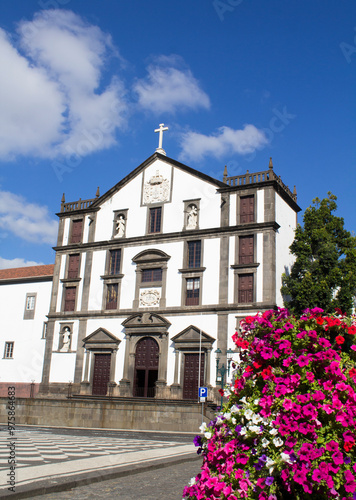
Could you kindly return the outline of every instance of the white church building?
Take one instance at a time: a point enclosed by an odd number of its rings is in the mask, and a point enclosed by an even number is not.
[[[4,354],[0,362],[0,382],[35,384],[41,396],[54,397],[67,394],[69,382],[74,395],[196,400],[198,385],[209,387],[209,399],[216,399],[216,387],[220,387],[221,372],[217,372],[217,350],[219,354],[219,368],[228,365],[229,352],[234,349],[231,338],[242,317],[283,305],[280,291],[282,274],[292,263],[289,247],[293,240],[299,208],[296,197],[274,172],[272,163],[263,171],[229,178],[225,169],[223,180],[216,180],[167,156],[161,147],[156,152],[103,195],[97,194],[94,199],[68,202],[63,198],[58,216],[60,221],[54,266],[46,266],[47,278],[29,280],[17,284],[0,277],[0,289],[5,301],[9,290],[17,296],[11,303],[20,304],[9,319],[7,310],[1,320],[0,346]],[[27,376],[23,371],[30,344],[43,360]],[[28,298],[36,294],[29,307],[36,307],[36,315],[29,319]]]

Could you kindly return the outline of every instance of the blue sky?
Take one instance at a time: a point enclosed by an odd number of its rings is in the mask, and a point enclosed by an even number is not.
[[[102,194],[152,154],[158,145],[158,135],[153,132],[161,122],[168,126],[163,145],[168,156],[221,180],[225,164],[229,175],[265,170],[272,155],[275,171],[292,190],[296,184],[299,204],[303,210],[317,197],[324,198],[330,190],[338,197],[338,215],[344,217],[346,229],[355,232],[355,173],[356,3],[350,0],[269,0],[208,0],[181,1],[55,0],[13,0],[2,4],[0,26],[0,253],[0,268],[53,262],[57,228],[57,216],[63,191],[67,202],[94,197],[98,185]]]

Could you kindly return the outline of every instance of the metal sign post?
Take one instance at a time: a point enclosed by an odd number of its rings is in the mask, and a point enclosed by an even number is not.
[[[206,387],[199,387],[198,392],[199,399],[202,404],[202,425],[204,421],[204,403],[207,399],[208,392],[208,388]]]

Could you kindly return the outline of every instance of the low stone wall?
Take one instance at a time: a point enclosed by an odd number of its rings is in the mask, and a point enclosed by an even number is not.
[[[60,426],[94,428],[173,431],[180,432],[198,432],[202,421],[201,404],[195,403],[185,403],[181,405],[177,402],[147,401],[147,402],[128,400],[113,401],[72,399],[56,399],[38,398],[32,399],[16,398],[15,411],[16,425],[24,424],[48,426]],[[7,398],[0,398],[0,422],[7,424]],[[204,421],[208,421],[215,415],[206,408]]]

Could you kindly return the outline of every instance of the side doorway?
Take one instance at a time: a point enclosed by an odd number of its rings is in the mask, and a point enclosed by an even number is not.
[[[200,382],[199,379],[199,353],[187,353],[187,351],[184,355],[184,367],[183,390],[183,399],[197,400],[198,396],[198,390],[199,386],[204,386],[204,377],[205,359],[205,355],[202,351],[201,355],[200,366]]]

